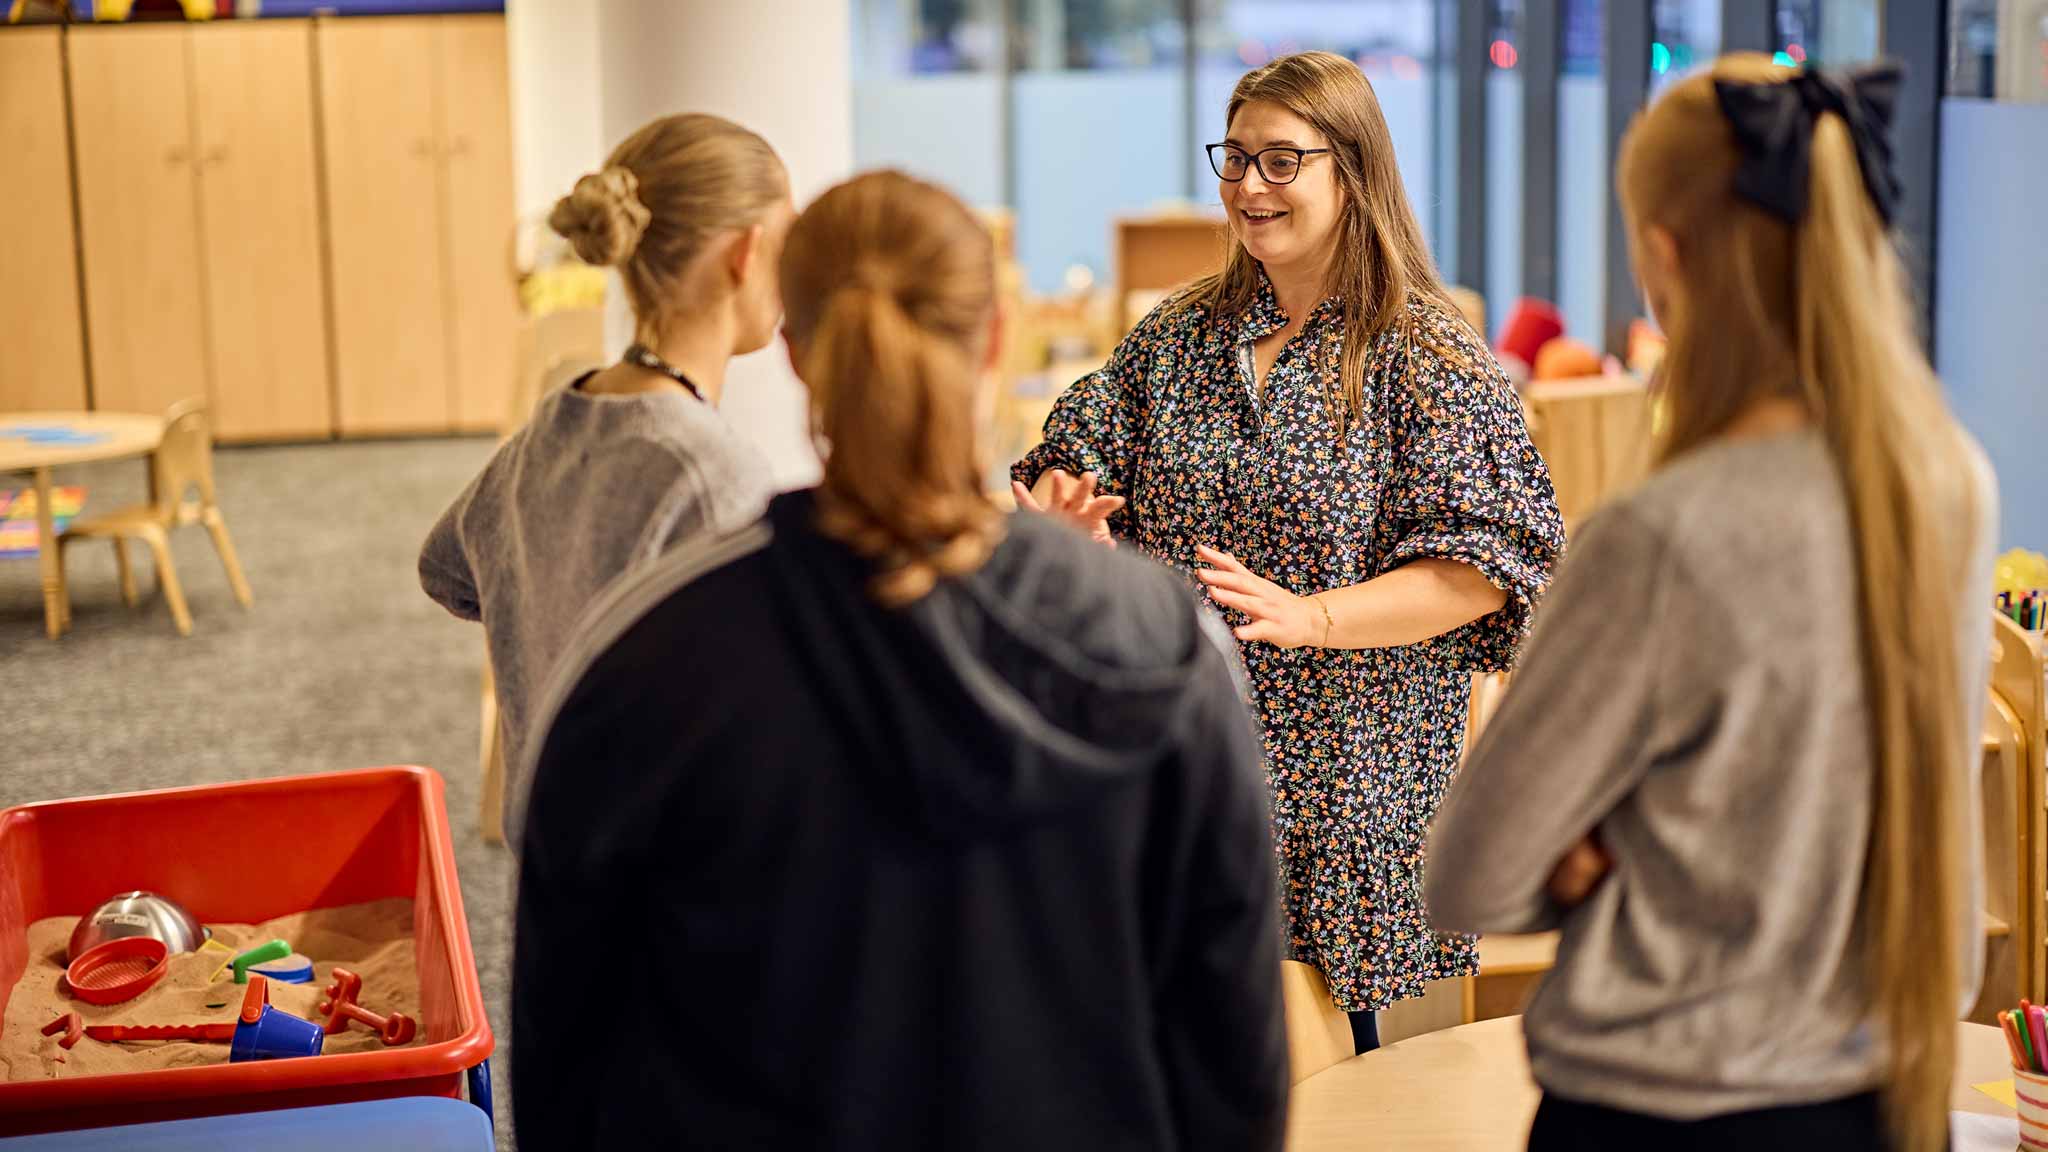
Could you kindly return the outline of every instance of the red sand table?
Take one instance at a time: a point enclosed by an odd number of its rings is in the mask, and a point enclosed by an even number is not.
[[[461,1097],[467,1076],[472,1101],[489,1112],[488,1058],[493,1048],[460,895],[440,776],[428,769],[392,767],[41,803],[0,810],[0,1015],[27,965],[26,927],[47,915],[85,915],[113,892],[146,889],[170,894],[203,922],[257,923],[290,913],[390,898],[412,898],[420,996],[420,1044],[319,1057],[0,1084],[0,1136],[411,1096]]]

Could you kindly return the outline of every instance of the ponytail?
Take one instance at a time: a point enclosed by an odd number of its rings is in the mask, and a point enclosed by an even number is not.
[[[1889,1039],[1893,1069],[1887,1103],[1902,1150],[1932,1150],[1944,1147],[1962,974],[1956,928],[1963,921],[1960,822],[1968,731],[1964,726],[1956,638],[1965,617],[1955,559],[1968,554],[1976,500],[1955,428],[1917,344],[1896,257],[1873,211],[1845,122],[1833,115],[1820,118],[1813,137],[1809,217],[1796,232],[1798,365],[1843,478],[1858,555],[1864,688],[1872,716],[1872,751],[1877,767],[1872,836],[1864,890],[1867,957],[1875,1011]]]
[[[1001,537],[1001,513],[984,490],[978,431],[979,364],[993,313],[994,269],[991,242],[970,213],[946,192],[887,171],[864,176],[830,191],[800,217],[784,247],[782,281],[788,327],[802,376],[811,391],[814,427],[825,448],[824,476],[818,495],[820,528],[876,563],[875,596],[896,606],[924,597],[939,580],[978,570]]]

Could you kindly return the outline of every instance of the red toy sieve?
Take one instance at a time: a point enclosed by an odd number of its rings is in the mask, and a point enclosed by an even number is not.
[[[150,937],[132,936],[105,941],[80,954],[67,968],[66,979],[74,996],[91,1004],[110,1005],[134,998],[155,984],[166,973],[168,950],[164,942]]]

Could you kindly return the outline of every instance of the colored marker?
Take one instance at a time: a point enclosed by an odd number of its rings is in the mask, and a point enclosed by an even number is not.
[[[2032,1004],[2028,1009],[2028,1039],[2034,1040],[2034,1052],[2048,1052],[2048,1011],[2042,1011],[2040,1004]]]
[[[2020,1037],[2025,1062],[2020,1067],[2029,1071],[2039,1071],[2039,1065],[2035,1059],[2032,1043],[2023,1014],[2016,1010],[2011,1014]]]
[[[2010,1013],[2000,1012],[1995,1014],[2008,1045],[2013,1067],[2017,1069],[2025,1069],[2026,1061],[2020,1045],[2018,1033]]]

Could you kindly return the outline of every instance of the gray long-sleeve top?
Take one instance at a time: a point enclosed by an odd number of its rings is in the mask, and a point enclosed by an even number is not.
[[[1818,434],[1801,432],[1703,446],[1593,517],[1574,540],[1512,686],[1443,805],[1430,839],[1426,893],[1433,922],[1444,931],[1524,932],[1563,927],[1557,963],[1526,1006],[1525,1029],[1534,1078],[1546,1090],[1572,1099],[1677,1119],[1836,1098],[1877,1087],[1887,1062],[1862,975],[1860,907],[1874,800],[1852,532],[1838,469]],[[1958,748],[1954,768],[1968,780],[1961,835],[1972,897],[1964,902],[1962,1014],[1975,994],[1981,960],[1977,750],[1988,670],[1991,523],[1995,523],[1993,484],[1979,456],[1979,520],[1958,519],[1956,577],[1969,580],[1956,636],[1969,748]],[[1596,827],[1614,869],[1581,906],[1564,913],[1546,895],[1547,878],[1565,852]]]
[[[758,519],[772,491],[766,463],[711,406],[676,389],[626,395],[585,393],[579,381],[546,394],[526,425],[509,438],[434,526],[422,550],[418,568],[424,591],[454,615],[483,622],[496,679],[509,825],[516,845],[522,825],[528,715],[575,626],[601,590],[632,568],[658,558],[671,545],[703,533],[726,533]]]

